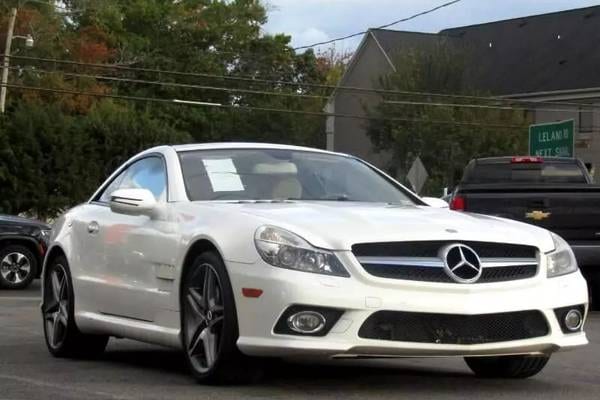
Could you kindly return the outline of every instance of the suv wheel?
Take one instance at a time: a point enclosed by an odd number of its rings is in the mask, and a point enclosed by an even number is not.
[[[258,379],[262,373],[262,369],[257,360],[245,356],[237,349],[238,327],[234,296],[225,266],[218,254],[211,252],[206,252],[197,257],[191,267],[187,269],[183,277],[181,291],[181,314],[182,342],[187,362],[193,375],[199,382],[213,384],[236,383],[249,383]]]
[[[518,356],[479,357],[466,357],[465,360],[470,369],[479,377],[492,378],[508,378],[521,379],[533,376],[540,372],[545,366],[549,360],[549,356],[538,356],[520,355]]]
[[[30,249],[22,245],[8,245],[0,250],[0,287],[8,289],[23,289],[27,287],[37,275],[38,269],[38,260]]]
[[[89,335],[81,333],[76,326],[74,316],[74,297],[71,277],[66,259],[62,256],[55,259],[49,266],[44,281],[44,294],[42,310],[43,314],[44,334],[47,346],[51,354],[57,357],[67,357],[80,358],[95,357],[103,352],[110,337],[102,335]]]

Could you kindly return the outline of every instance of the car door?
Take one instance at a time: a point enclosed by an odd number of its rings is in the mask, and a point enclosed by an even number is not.
[[[102,195],[90,202],[79,206],[70,213],[69,223],[72,227],[73,254],[70,261],[72,277],[76,283],[74,287],[77,300],[77,308],[94,312],[98,312],[105,308],[103,304],[106,300],[104,287],[107,281],[106,266],[106,255],[104,241],[104,232],[99,231],[99,222],[108,216],[108,194],[117,189],[126,172],[121,172],[112,181],[108,183]]]
[[[114,212],[107,206],[96,222],[103,241],[105,259],[104,268],[104,287],[100,313],[146,321],[155,321],[157,314],[168,305],[172,285],[167,272],[174,268],[178,242],[176,225],[170,218],[167,188],[167,173],[164,160],[159,155],[142,158],[130,165],[118,185],[111,189],[141,188],[150,190],[154,195],[161,210],[160,217],[139,216],[127,215]],[[108,205],[110,199],[110,192],[104,198]]]

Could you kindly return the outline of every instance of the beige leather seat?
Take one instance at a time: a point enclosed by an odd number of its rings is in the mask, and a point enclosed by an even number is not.
[[[295,164],[287,162],[282,162],[280,163],[262,163],[254,165],[253,173],[269,175],[272,181],[271,194],[273,199],[302,198],[302,186],[297,178],[297,168]]]

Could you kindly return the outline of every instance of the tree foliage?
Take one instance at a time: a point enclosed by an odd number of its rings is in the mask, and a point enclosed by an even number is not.
[[[262,27],[268,18],[263,3],[257,0],[110,0],[63,0],[58,7],[40,2],[20,3],[15,34],[35,36],[35,47],[29,50],[19,39],[13,43],[12,55],[50,58],[84,63],[205,74],[196,76],[122,70],[12,58],[9,83],[51,89],[47,91],[9,89],[7,113],[0,118],[0,188],[0,212],[29,213],[42,217],[54,215],[60,210],[86,199],[112,169],[138,151],[156,144],[217,141],[266,141],[318,146],[324,146],[324,117],[290,113],[245,110],[244,107],[293,110],[320,113],[325,101],[319,97],[301,98],[296,95],[328,95],[325,91],[314,88],[306,83],[329,83],[341,66],[328,63],[310,51],[298,55],[291,47],[289,36],[264,34]],[[171,100],[177,99],[223,104],[223,108],[182,105],[173,103],[109,99],[70,92]],[[0,8],[0,47],[4,42],[9,8],[20,2],[8,0]],[[168,85],[164,83],[206,86],[205,89]],[[156,84],[127,82],[122,79],[147,80]],[[267,94],[238,92],[234,89],[269,92]],[[271,84],[260,80],[292,82],[294,84]],[[242,76],[252,79],[240,81],[226,78]],[[278,97],[272,93],[287,93]]]
[[[383,95],[378,107],[367,111],[372,118],[368,127],[368,133],[376,149],[390,155],[388,169],[394,176],[405,177],[416,157],[420,157],[429,173],[429,179],[424,189],[425,193],[439,195],[443,187],[452,187],[457,183],[464,167],[470,159],[478,157],[514,154],[521,154],[526,150],[528,117],[524,111],[489,107],[502,104],[479,100],[474,98],[402,95]],[[469,87],[466,76],[465,54],[459,49],[450,47],[446,42],[442,41],[428,50],[408,50],[395,59],[396,71],[380,78],[381,87],[389,90],[482,97],[490,95]],[[441,105],[451,103],[456,106]]]

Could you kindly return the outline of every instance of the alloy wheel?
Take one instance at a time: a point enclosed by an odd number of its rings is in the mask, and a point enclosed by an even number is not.
[[[224,313],[222,287],[218,274],[212,265],[205,263],[196,268],[192,274],[185,290],[184,305],[185,309],[184,322],[186,351],[194,368],[201,373],[209,371],[214,365],[217,359],[222,340]]]
[[[48,336],[48,342],[52,348],[59,348],[64,341],[68,332],[69,298],[68,277],[64,267],[60,264],[56,264],[50,273],[45,290],[47,294],[47,299],[44,312],[44,322],[46,325],[46,332]]]
[[[31,272],[31,262],[27,256],[19,252],[11,252],[4,257],[0,263],[0,273],[4,280],[12,284],[19,284],[24,281],[25,281]]]

